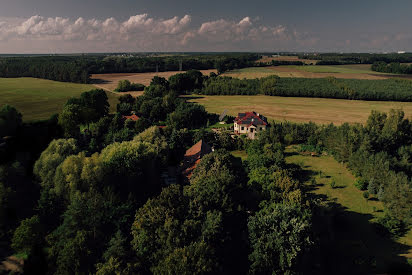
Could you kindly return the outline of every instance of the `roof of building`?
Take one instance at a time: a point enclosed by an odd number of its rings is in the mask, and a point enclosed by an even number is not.
[[[200,160],[203,156],[212,152],[213,151],[211,147],[207,143],[202,140],[200,140],[200,141],[187,150],[184,156],[182,167],[183,172],[181,173],[189,179],[192,175],[193,171],[196,167],[200,161]]]
[[[127,119],[131,119],[131,120],[135,121],[139,120],[139,117],[136,115],[134,114],[130,116],[123,116],[123,118],[127,120]]]
[[[253,111],[254,112],[251,112],[239,113],[237,117],[235,118],[235,122],[238,124],[251,126],[252,125],[256,126],[257,125],[268,125],[266,117],[263,116]]]

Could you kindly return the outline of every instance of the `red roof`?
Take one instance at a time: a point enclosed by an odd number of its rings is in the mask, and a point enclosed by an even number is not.
[[[212,152],[212,148],[206,143],[201,140],[199,142],[186,151],[186,153],[184,157],[182,168],[183,170],[182,174],[188,178],[189,180],[192,175],[193,171],[196,167],[200,161],[201,158],[205,155]]]
[[[127,120],[127,119],[131,119],[131,120],[135,121],[139,120],[139,117],[136,115],[134,114],[130,116],[123,116],[123,118]]]
[[[247,112],[243,113],[239,113],[237,117],[235,118],[235,122],[238,124],[245,124],[249,125],[248,127],[252,125],[268,125],[267,121],[265,117],[255,112]]]

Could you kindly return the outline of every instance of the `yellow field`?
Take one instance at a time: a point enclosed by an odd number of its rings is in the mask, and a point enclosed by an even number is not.
[[[229,115],[236,116],[238,112],[253,111],[259,112],[271,120],[282,121],[307,122],[311,121],[316,123],[325,124],[333,123],[339,125],[346,122],[351,123],[365,123],[372,110],[376,110],[388,112],[391,109],[403,109],[407,117],[412,117],[412,102],[393,102],[371,101],[349,100],[317,98],[287,97],[266,96],[262,95],[246,96],[200,96],[196,95],[191,97],[189,101],[196,102],[205,106],[208,112],[220,114],[227,108]]]

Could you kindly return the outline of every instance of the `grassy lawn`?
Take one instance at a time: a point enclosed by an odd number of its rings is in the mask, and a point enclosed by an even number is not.
[[[330,156],[312,157],[298,154],[293,147],[288,147],[286,162],[300,165],[308,175],[316,180],[316,185],[311,185],[309,178],[306,186],[315,197],[322,197],[328,200],[334,205],[333,212],[333,224],[319,224],[325,235],[329,235],[333,242],[328,241],[322,248],[322,252],[327,254],[325,261],[333,269],[337,270],[331,273],[347,274],[383,273],[393,269],[397,266],[406,266],[408,261],[412,260],[412,231],[400,239],[393,240],[378,233],[375,223],[377,218],[383,214],[383,207],[382,203],[372,198],[368,200],[363,197],[362,192],[354,186],[355,177],[344,166],[336,161]],[[329,185],[333,179],[336,183],[336,189]],[[321,176],[318,171],[322,171]]]
[[[71,97],[78,97],[83,92],[95,89],[93,85],[68,83],[64,82],[59,82],[48,80],[32,78],[0,78],[0,106],[7,104],[14,106],[22,113],[24,120],[28,121],[49,118],[52,114],[60,112],[65,102]],[[114,111],[116,107],[118,95],[111,93],[107,93],[111,107],[111,111]]]
[[[229,71],[224,73],[223,76],[228,76],[230,77],[244,79],[242,78],[252,79],[266,77],[272,75],[276,75],[281,76],[279,73],[268,67],[250,67],[248,68],[237,69],[235,70]]]
[[[212,113],[221,114],[226,108],[228,111],[228,115],[237,116],[238,112],[252,111],[252,110],[260,113],[272,120],[281,121],[307,122],[312,121],[316,123],[326,124],[333,123],[338,125],[345,122],[354,123],[365,123],[372,110],[376,110],[388,112],[391,109],[403,109],[407,117],[412,117],[412,102],[393,102],[371,101],[348,100],[338,99],[313,98],[293,97],[283,97],[256,95],[257,96],[206,96],[192,95],[189,101],[196,102],[205,106],[207,111]]]
[[[231,154],[236,157],[240,157],[242,160],[242,161],[247,159],[247,155],[246,151],[242,150],[234,150],[236,151],[232,151]]]

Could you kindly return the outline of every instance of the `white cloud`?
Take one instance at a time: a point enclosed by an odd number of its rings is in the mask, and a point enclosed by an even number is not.
[[[58,17],[48,18],[37,15],[25,19],[13,18],[0,18],[0,52],[25,51],[23,52],[47,51],[82,52],[109,51],[176,51],[251,50],[274,50],[279,47],[285,48],[288,43],[296,43],[306,39],[297,32],[282,25],[266,26],[259,24],[258,19],[253,19],[246,17],[238,21],[232,21],[221,19],[202,23],[196,26],[192,22],[192,18],[189,14],[182,17],[175,16],[167,19],[152,18],[147,14],[137,14],[122,22],[112,17],[102,20],[92,18],[88,19],[80,18],[74,19]]]

